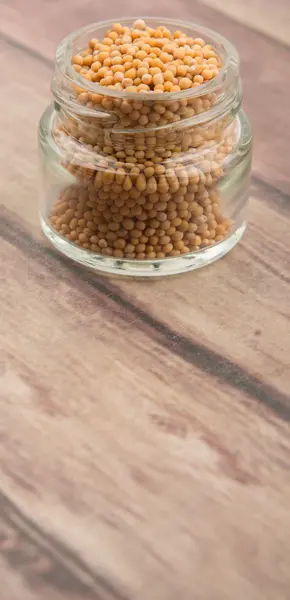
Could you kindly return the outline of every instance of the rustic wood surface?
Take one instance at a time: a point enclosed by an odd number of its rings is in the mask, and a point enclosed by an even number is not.
[[[290,119],[290,10],[288,1],[190,0],[146,0],[146,11],[141,0],[105,3],[94,0],[28,0],[0,0],[0,88],[1,300],[0,442],[0,600],[268,600],[290,600],[290,395],[290,323],[289,296],[290,200],[289,143]],[[221,31],[236,44],[241,54],[246,109],[253,124],[255,139],[252,188],[248,230],[241,244],[224,260],[199,272],[152,283],[118,280],[91,275],[59,256],[42,238],[38,221],[36,128],[39,117],[49,101],[49,87],[56,44],[68,32],[84,24],[109,17],[145,13],[190,19]]]

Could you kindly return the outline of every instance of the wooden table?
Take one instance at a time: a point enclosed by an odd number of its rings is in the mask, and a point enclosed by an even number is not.
[[[28,0],[2,0],[0,7],[0,129],[2,229],[1,256],[1,335],[2,339],[0,449],[0,564],[1,600],[284,600],[290,599],[290,444],[289,351],[290,141],[290,25],[289,0],[206,0],[161,0],[125,1],[119,6],[94,0]],[[114,16],[147,12],[194,20],[220,31],[236,44],[241,54],[246,110],[254,127],[255,147],[248,230],[242,242],[231,254],[212,267],[177,278],[150,282],[117,280],[91,275],[63,259],[42,240],[38,219],[36,125],[48,99],[56,44],[64,35],[83,24]]]

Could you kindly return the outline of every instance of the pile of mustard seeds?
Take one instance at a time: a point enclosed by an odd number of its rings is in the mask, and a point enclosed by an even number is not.
[[[172,33],[165,27],[151,28],[138,19],[131,28],[116,23],[102,41],[91,40],[87,48],[72,58],[73,68],[84,78],[103,87],[104,93],[88,91],[80,86],[74,86],[77,103],[105,111],[117,126],[108,127],[97,119],[75,119],[70,115],[56,131],[55,137],[67,151],[66,168],[77,177],[77,182],[64,190],[53,209],[50,218],[53,228],[73,243],[93,252],[115,257],[141,260],[179,256],[211,245],[224,239],[229,233],[232,223],[222,215],[216,184],[223,175],[223,161],[233,148],[233,132],[219,123],[202,127],[191,126],[178,132],[174,124],[210,109],[215,100],[214,93],[176,101],[167,98],[168,94],[201,86],[216,76],[222,67],[221,60],[213,48],[200,38],[192,39],[180,31]],[[122,98],[106,95],[106,89],[123,91]],[[145,93],[149,101],[138,100],[138,93]],[[155,93],[162,94],[165,102],[155,100]],[[136,101],[131,96],[126,98],[126,92],[136,92]],[[128,136],[122,129],[135,128]],[[162,127],[171,124],[169,129]]]
[[[220,58],[212,47],[200,38],[193,39],[178,31],[172,34],[167,28],[161,26],[155,29],[146,26],[144,20],[137,20],[134,24],[132,30],[117,23],[101,42],[94,39],[90,41],[88,48],[72,58],[73,67],[80,75],[93,82],[99,83],[105,87],[132,92],[175,92],[199,86],[217,75],[222,65]]]

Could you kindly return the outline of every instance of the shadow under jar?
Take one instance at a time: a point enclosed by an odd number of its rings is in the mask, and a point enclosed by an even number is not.
[[[92,38],[102,38],[113,25],[112,20],[83,28],[67,37],[57,50],[55,75],[52,84],[55,103],[46,110],[40,122],[39,134],[42,174],[41,225],[45,234],[58,250],[79,263],[101,272],[138,276],[152,276],[177,274],[207,265],[226,254],[240,239],[245,229],[245,211],[248,198],[251,163],[251,130],[248,120],[240,107],[242,95],[239,74],[239,60],[235,48],[221,36],[198,25],[168,20],[146,19],[150,27],[165,26],[171,31],[179,29],[192,38],[202,38],[213,47],[223,65],[216,77],[196,87],[175,92],[151,93],[113,89],[85,79],[72,66],[70,58],[85,49]],[[120,23],[132,27],[134,20],[127,19]]]

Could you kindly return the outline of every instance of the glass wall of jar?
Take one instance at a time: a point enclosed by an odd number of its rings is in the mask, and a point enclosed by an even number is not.
[[[41,224],[44,232],[56,248],[74,260],[96,270],[110,273],[140,276],[153,276],[180,273],[206,265],[225,255],[240,239],[245,229],[245,211],[248,197],[251,162],[251,130],[248,120],[240,107],[242,98],[238,56],[234,47],[218,34],[197,25],[167,20],[147,19],[151,27],[163,26],[172,31],[180,29],[192,39],[203,38],[220,58],[223,67],[214,78],[198,86],[174,92],[135,92],[107,87],[85,78],[72,67],[71,57],[83,51],[91,38],[103,38],[114,22],[95,24],[77,31],[63,41],[57,50],[56,67],[52,88],[55,101],[45,112],[40,122],[39,133],[42,175]],[[133,21],[126,19],[123,24],[132,27]]]

